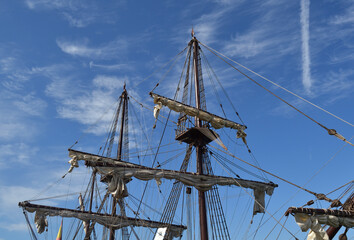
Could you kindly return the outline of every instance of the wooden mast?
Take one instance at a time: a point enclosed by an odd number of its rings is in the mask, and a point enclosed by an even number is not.
[[[127,93],[126,88],[124,83],[124,89],[122,94],[121,97],[123,101],[122,102],[122,111],[121,120],[120,133],[118,142],[117,159],[120,160],[121,160],[122,156],[123,136],[124,132],[125,112],[127,101]],[[116,211],[117,201],[114,197],[112,203],[112,216],[116,216]],[[110,229],[110,240],[114,240],[115,238],[115,231],[114,229]]]
[[[192,28],[193,54],[194,71],[195,89],[195,94],[196,108],[201,110],[200,101],[200,91],[199,86],[200,86],[198,63],[199,47],[197,39],[194,36],[194,32]],[[200,240],[208,240],[208,229],[207,225],[206,206],[205,195],[203,191],[198,191],[199,214],[200,228]],[[203,145],[196,145],[196,155],[197,169],[197,173],[203,175]],[[195,119],[195,127],[202,127],[202,122],[197,116]]]

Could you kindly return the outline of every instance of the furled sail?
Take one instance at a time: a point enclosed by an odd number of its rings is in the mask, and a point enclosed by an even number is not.
[[[157,104],[159,111],[161,107],[161,104],[176,112],[182,112],[192,117],[197,117],[201,120],[210,123],[213,128],[218,129],[225,127],[235,129],[242,132],[246,129],[246,126],[240,124],[224,118],[218,116],[203,110],[190,106],[174,100],[164,97],[154,93],[150,93],[154,100],[154,103]]]
[[[187,227],[180,225],[169,225],[165,223],[155,221],[138,219],[126,217],[118,216],[112,216],[108,214],[98,213],[92,213],[85,211],[54,207],[32,204],[28,202],[20,202],[19,206],[31,213],[36,212],[36,219],[39,219],[38,223],[36,222],[38,231],[40,231],[46,227],[41,225],[46,224],[43,220],[48,216],[58,216],[72,218],[70,217],[79,219],[83,221],[93,221],[104,226],[108,228],[118,229],[129,226],[143,227],[154,228],[158,228],[169,227],[174,238],[175,237],[180,237],[183,231]]]
[[[192,186],[201,191],[209,191],[214,185],[229,186],[233,185],[236,186],[253,189],[255,200],[254,211],[253,209],[254,214],[260,212],[264,212],[265,194],[272,195],[274,190],[277,185],[273,183],[267,183],[221,176],[207,175],[201,175],[194,173],[184,172],[169,170],[151,168],[135,164],[114,160],[110,158],[95,155],[70,149],[69,152],[69,156],[78,160],[84,160],[86,166],[95,167],[101,175],[107,176],[112,176],[111,180],[119,178],[125,181],[129,181],[133,177],[134,177],[140,180],[146,181],[154,179],[159,183],[163,179],[170,179],[177,180],[188,186]]]
[[[354,228],[354,211],[340,210],[322,209],[304,208],[300,208],[292,207],[287,210],[286,216],[290,213],[295,214],[295,220],[303,232],[310,230],[307,239],[310,240],[328,240],[329,238],[327,234],[322,225],[328,225],[334,227],[344,226],[348,228]]]

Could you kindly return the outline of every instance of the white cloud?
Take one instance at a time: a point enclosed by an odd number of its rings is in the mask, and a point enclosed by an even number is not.
[[[35,122],[28,117],[38,117],[43,115],[48,104],[43,100],[37,97],[36,97],[35,93],[24,94],[16,93],[10,91],[2,90],[0,93],[0,107],[1,111],[0,118],[0,139],[9,141],[12,140],[17,139],[17,141],[22,141],[31,139],[37,132],[37,126]]]
[[[35,116],[41,116],[46,108],[47,107],[47,103],[43,100],[35,97],[34,94],[35,93],[31,93],[21,97],[19,99],[14,101],[14,105],[21,111],[30,115]]]
[[[75,27],[82,28],[87,26],[95,21],[95,18],[92,16],[88,14],[84,16],[80,16],[76,15],[75,16],[67,13],[63,13],[63,15],[67,21],[68,21],[70,25]]]
[[[9,231],[27,231],[28,229],[28,228],[27,224],[23,223],[11,223],[13,224],[5,223],[0,223],[1,228],[5,229]]]
[[[81,91],[79,86],[73,89],[72,85],[78,81],[75,81],[76,76],[71,73],[74,69],[73,66],[66,64],[57,64],[44,67],[40,67],[32,68],[31,71],[35,74],[43,76],[51,80],[51,82],[46,86],[45,93],[49,96],[54,98],[61,99],[69,97]]]
[[[35,129],[29,127],[26,123],[24,123],[19,119],[16,121],[11,121],[1,118],[0,121],[0,139],[5,140],[13,140],[18,138],[19,136],[22,140],[27,139],[28,139],[35,134],[36,130],[33,130]]]
[[[53,9],[67,7],[71,7],[70,1],[60,0],[26,0],[25,2],[27,6],[31,9],[39,9],[37,8],[46,9]]]
[[[337,25],[348,24],[353,24],[354,22],[354,4],[350,6],[343,15],[338,15],[334,17],[330,20],[330,23]]]
[[[344,98],[353,94],[354,88],[354,81],[352,80],[354,77],[354,70],[352,69],[344,70],[340,69],[337,71],[332,71],[328,72],[324,77],[323,75],[323,81],[319,84],[321,85],[316,86],[316,90],[315,94],[319,96],[322,95],[329,95],[331,96],[327,98],[327,104],[331,102],[333,102],[339,99]]]
[[[118,3],[114,1],[109,1],[106,8],[102,8],[102,6],[94,1],[90,0],[26,0],[25,2],[28,8],[32,10],[55,11],[59,13],[71,26],[76,27],[85,27],[93,23],[98,21],[102,22],[112,22],[112,20],[116,18],[116,13],[112,10]]]
[[[235,56],[248,58],[253,57],[259,54],[263,54],[270,47],[275,45],[274,39],[265,37],[267,34],[267,30],[263,29],[256,29],[243,35],[235,37],[225,46],[224,51],[230,56]]]
[[[280,57],[294,53],[299,50],[297,45],[298,41],[296,33],[296,23],[293,17],[287,16],[285,17],[289,20],[285,23],[278,20],[283,18],[285,13],[291,7],[293,3],[269,0],[271,1],[263,1],[256,8],[241,11],[239,15],[256,16],[247,24],[251,26],[244,30],[241,28],[235,28],[235,34],[229,39],[225,38],[222,42],[223,46],[223,52],[228,56],[240,58],[250,58],[257,57],[256,62],[259,65],[267,64],[267,66],[278,63],[284,60]]]
[[[16,163],[25,164],[29,164],[30,160],[33,156],[35,156],[39,149],[35,147],[32,147],[24,143],[17,143],[15,144],[4,144],[0,145],[0,167],[3,169],[12,167],[12,165]]]
[[[0,215],[6,215],[11,216],[11,213],[13,213],[17,211],[20,212],[17,206],[18,202],[22,201],[25,199],[29,199],[34,196],[37,192],[38,191],[33,188],[29,187],[17,186],[1,186],[0,184],[0,191],[2,192],[6,192],[6,194],[1,194],[0,197],[0,203],[1,203],[0,207],[1,211],[0,210]]]
[[[23,66],[22,62],[20,61],[16,58],[12,56],[10,57],[3,57],[0,61],[0,76],[2,75],[5,77],[1,80],[1,84],[6,88],[10,90],[19,90],[23,88],[24,87],[24,83],[30,78],[31,74],[32,74],[30,70]]]
[[[226,13],[232,9],[233,7],[228,6],[226,7],[215,10],[212,12],[208,14],[204,14],[196,20],[196,23],[194,27],[195,34],[197,38],[201,41],[205,43],[211,43],[216,41],[216,37],[218,33],[218,28],[221,24]]]
[[[122,89],[124,83],[128,82],[128,78],[126,77],[120,78],[113,76],[101,75],[97,75],[93,80],[93,84],[98,87],[103,87],[107,89],[107,90],[112,89]]]
[[[311,84],[312,86],[311,73],[310,65],[309,34],[310,34],[309,29],[309,16],[310,0],[301,0],[301,15],[300,20],[301,24],[302,46],[302,70],[303,72],[302,76],[302,80],[304,87],[307,92],[310,92]]]
[[[95,86],[93,91],[76,96],[60,99],[62,105],[58,107],[57,111],[58,111],[60,117],[68,119],[74,120],[85,125],[89,125],[89,129],[86,131],[98,134],[106,132],[113,115],[114,105],[119,97],[116,93],[120,93],[119,89],[122,89],[124,82],[129,82],[127,77],[119,78],[112,76],[99,75],[93,79],[92,84]]]
[[[110,64],[112,65],[99,64],[95,63],[93,61],[89,62],[90,69],[91,68],[98,68],[111,71],[125,69],[131,69],[132,67],[130,65],[126,64]]]
[[[88,42],[87,40],[72,42],[64,40],[57,40],[57,44],[62,51],[70,55],[84,57],[96,59],[111,59],[120,57],[122,55],[122,51],[126,50],[128,46],[128,42],[122,39],[119,39],[114,41],[109,42],[97,47],[92,47],[88,46]]]

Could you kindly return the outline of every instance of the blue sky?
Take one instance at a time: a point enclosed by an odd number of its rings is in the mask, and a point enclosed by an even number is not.
[[[66,149],[84,133],[87,140],[88,151],[95,152],[96,145],[90,141],[103,138],[104,127],[111,119],[108,113],[96,124],[97,119],[112,105],[119,95],[125,81],[129,92],[141,101],[153,106],[148,94],[163,74],[155,76],[135,87],[140,82],[172,58],[185,47],[190,39],[192,25],[200,41],[303,97],[350,122],[354,123],[354,66],[354,1],[334,0],[315,1],[301,0],[288,1],[268,0],[163,1],[77,0],[20,0],[12,1],[0,0],[0,239],[27,239],[27,229],[21,211],[17,206],[17,202],[32,198],[65,173],[68,167]],[[343,142],[327,134],[323,129],[288,107],[208,54],[207,56],[247,126],[248,142],[262,167],[303,186],[316,171],[340,151],[306,186],[313,191],[327,193],[353,179],[353,147],[347,146],[341,150]],[[301,101],[258,78],[260,82],[329,128],[334,128],[349,140],[353,135],[353,127]],[[269,177],[274,182],[280,183],[272,199],[270,211],[275,212],[297,189]],[[313,197],[306,193],[298,193],[278,214],[278,219],[288,206],[301,206]],[[156,91],[172,97],[172,88],[176,82],[173,77],[168,79]],[[291,217],[286,225],[295,233],[299,230]],[[55,190],[61,193],[68,191],[65,184]],[[72,181],[83,180],[79,173]],[[172,76],[178,77],[179,69],[175,69]],[[81,173],[86,174],[84,167]]]

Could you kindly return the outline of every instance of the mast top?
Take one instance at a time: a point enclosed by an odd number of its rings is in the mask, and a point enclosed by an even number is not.
[[[195,37],[195,33],[192,25],[191,35],[193,39]]]

